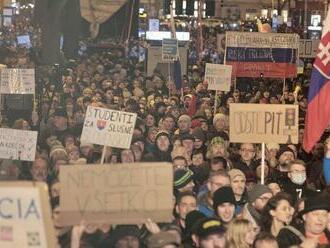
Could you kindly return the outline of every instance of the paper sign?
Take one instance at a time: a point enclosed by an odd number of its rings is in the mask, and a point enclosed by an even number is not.
[[[230,104],[230,142],[241,143],[274,143],[284,144],[291,143],[298,144],[298,105],[263,104]]]
[[[18,130],[16,129],[0,128],[0,158],[17,160],[30,161],[34,161],[35,157],[37,138],[38,132],[36,131]]]
[[[33,69],[2,69],[1,72],[1,78],[0,93],[5,94],[35,94],[35,70]]]
[[[56,237],[52,221],[48,193],[48,188],[45,183],[37,182],[0,182],[0,248],[30,248],[35,247],[56,248]]]
[[[178,59],[178,40],[176,39],[163,39],[162,42],[162,60],[165,62],[169,62],[174,61]]]
[[[79,224],[83,219],[88,223],[129,224],[139,224],[144,223],[148,217],[156,222],[171,222],[173,203],[172,195],[173,185],[173,171],[171,163],[135,163],[133,164],[86,165],[74,166],[61,166],[60,171],[60,181],[61,185],[65,190],[61,191],[60,202],[60,221],[62,225],[70,225]]]
[[[88,106],[85,119],[81,137],[81,141],[95,144],[127,149],[130,147],[135,124],[137,116],[137,113],[131,113],[108,109],[98,107]]]
[[[211,64],[207,63],[206,65],[205,74],[205,80],[207,81],[208,85],[208,90],[209,90],[230,91],[231,81],[232,66],[230,65]]]

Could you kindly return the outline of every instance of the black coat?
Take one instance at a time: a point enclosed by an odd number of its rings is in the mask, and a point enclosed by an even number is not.
[[[289,248],[287,247],[293,246],[300,245],[303,241],[299,236],[288,229],[286,228],[282,228],[276,238],[279,245],[279,248]],[[296,229],[303,235],[305,234],[305,231],[303,226],[299,226],[297,227],[293,227]],[[326,228],[325,233],[326,235],[329,241],[330,241],[330,233]]]

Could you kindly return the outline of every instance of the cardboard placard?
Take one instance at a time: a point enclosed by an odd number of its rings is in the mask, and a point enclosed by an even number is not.
[[[89,143],[127,149],[130,147],[135,124],[137,116],[137,113],[132,113],[108,109],[98,107],[88,106],[85,119],[81,137],[81,141]]]
[[[173,171],[171,163],[135,163],[133,164],[84,165],[76,166],[62,166],[60,170],[60,179],[61,187],[66,190],[61,191],[60,202],[60,221],[62,225],[70,225],[79,224],[83,219],[88,223],[129,224],[140,224],[145,222],[147,218],[151,218],[154,222],[170,222],[172,217],[173,201],[172,197],[173,181]]]
[[[285,144],[289,143],[298,144],[298,105],[265,104],[230,104],[230,142],[241,143],[274,143]]]
[[[31,131],[14,129],[4,128],[0,128],[0,158],[17,160],[30,161],[35,161],[35,156],[38,131]]]
[[[231,81],[232,67],[231,65],[227,65],[215,64],[206,63],[205,74],[205,80],[207,81],[208,85],[208,90],[209,90],[230,91]]]
[[[57,241],[51,215],[48,192],[48,188],[45,183],[37,182],[5,182],[0,182],[0,248],[27,248],[36,247],[55,248]]]
[[[35,70],[33,69],[17,69],[11,68],[13,69],[1,69],[1,76],[0,93],[5,94],[35,94]]]

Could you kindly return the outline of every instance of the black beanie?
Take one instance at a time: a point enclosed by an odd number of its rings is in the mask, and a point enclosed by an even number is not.
[[[174,189],[178,189],[182,188],[192,181],[193,180],[193,176],[194,174],[191,170],[187,169],[179,169],[174,172]]]
[[[218,206],[224,203],[230,203],[234,205],[236,205],[236,200],[232,188],[228,186],[224,186],[215,191],[213,195],[213,207],[216,213],[216,211]]]
[[[286,152],[291,152],[294,156],[295,158],[294,151],[292,149],[285,145],[286,146],[281,146],[276,155],[276,159],[278,160],[283,153]]]

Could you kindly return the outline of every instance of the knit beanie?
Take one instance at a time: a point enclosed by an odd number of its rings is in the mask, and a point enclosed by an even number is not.
[[[294,151],[292,149],[285,145],[285,146],[280,147],[280,148],[276,155],[276,159],[279,159],[282,154],[286,152],[291,152],[294,156]]]
[[[206,138],[206,137],[203,131],[199,126],[198,128],[195,128],[192,133],[192,135],[196,138],[194,139],[198,139],[204,142],[205,142]]]
[[[232,188],[228,186],[224,186],[215,191],[213,195],[213,207],[216,213],[218,206],[224,203],[230,203],[234,205],[236,205],[236,200]]]
[[[248,193],[249,202],[252,203],[257,200],[260,196],[266,193],[272,193],[268,186],[260,184],[255,184]]]
[[[184,187],[190,183],[193,179],[193,177],[194,173],[190,170],[188,169],[179,169],[174,172],[174,189],[178,189],[177,190]]]
[[[61,143],[60,141],[57,141],[53,142],[51,147],[50,149],[50,153],[49,155],[51,159],[55,153],[62,153],[66,155],[67,157],[67,152],[64,147]]]

